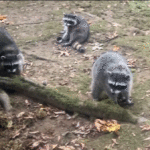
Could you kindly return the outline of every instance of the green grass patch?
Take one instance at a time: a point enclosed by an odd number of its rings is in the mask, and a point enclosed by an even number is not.
[[[104,21],[98,21],[97,23],[93,24],[90,26],[90,30],[93,31],[93,35],[95,33],[102,32],[106,32],[107,31],[106,24],[107,26],[107,21],[103,20]]]
[[[91,80],[88,75],[82,73],[78,75],[72,79],[72,81],[74,84],[78,84],[79,82],[78,91],[81,91],[82,94],[85,94],[88,90],[89,92],[89,88]]]
[[[136,57],[142,57],[146,60],[146,64],[149,65],[150,65],[150,58],[149,60],[150,54],[150,35],[146,35],[148,36],[135,36],[127,37],[129,36],[123,37],[122,37],[115,39],[112,43],[112,45],[116,45],[124,47],[129,46],[127,47],[132,48],[128,50],[134,50],[133,53]]]
[[[135,80],[134,84],[134,88],[133,86],[135,92],[132,95],[132,96],[134,100],[134,107],[130,109],[132,113],[136,114],[137,115],[142,113],[143,111],[145,115],[149,115],[150,105],[150,97],[146,97],[143,99],[142,99],[147,93],[145,92],[149,90],[150,80],[148,80],[146,81],[142,84],[141,83],[137,83]]]

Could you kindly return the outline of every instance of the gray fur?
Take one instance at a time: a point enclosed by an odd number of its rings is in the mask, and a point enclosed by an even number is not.
[[[0,90],[0,104],[4,107],[5,111],[10,111],[12,108],[12,106],[11,106],[9,97],[6,92],[1,89]]]
[[[91,86],[92,94],[94,100],[98,100],[101,99],[101,94],[104,90],[112,100],[117,104],[120,99],[124,101],[128,104],[131,104],[131,100],[130,102],[129,98],[131,96],[131,92],[132,88],[133,80],[132,74],[130,70],[127,65],[127,62],[119,53],[111,51],[110,51],[103,53],[95,62],[92,69],[92,82]]]

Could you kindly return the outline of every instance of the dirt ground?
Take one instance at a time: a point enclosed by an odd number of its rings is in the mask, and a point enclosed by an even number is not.
[[[72,2],[66,1],[33,1],[29,2],[25,1],[11,2],[0,1],[0,15],[7,15],[7,20],[1,21],[0,26],[4,26],[14,39],[24,55],[27,66],[22,76],[40,84],[46,83],[47,87],[54,88],[63,93],[78,97],[82,100],[92,100],[90,95],[91,69],[93,63],[94,57],[100,56],[101,53],[108,50],[114,50],[118,51],[124,55],[128,61],[134,76],[134,83],[132,95],[134,106],[128,109],[134,114],[141,118],[139,123],[135,125],[133,124],[119,122],[122,126],[117,136],[113,133],[106,133],[98,132],[94,126],[94,118],[90,118],[76,114],[71,114],[50,106],[44,106],[29,98],[18,93],[10,94],[11,102],[13,109],[11,116],[3,117],[5,121],[6,117],[9,121],[7,128],[0,126],[0,150],[27,150],[31,149],[42,150],[70,150],[75,149],[79,150],[83,149],[92,150],[150,150],[150,131],[142,131],[140,125],[150,125],[150,93],[149,95],[150,73],[150,44],[150,1],[141,2],[125,1],[120,2],[116,1],[110,2],[76,1]],[[56,38],[63,29],[62,22],[63,13],[74,13],[82,15],[87,20],[90,25],[90,40],[85,45],[87,51],[83,54],[79,53],[74,50],[55,46]],[[1,107],[0,113],[5,116],[5,113]]]

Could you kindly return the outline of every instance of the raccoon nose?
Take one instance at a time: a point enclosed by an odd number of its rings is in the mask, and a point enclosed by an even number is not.
[[[1,58],[3,61],[6,57],[5,56],[1,56]]]
[[[16,72],[16,69],[13,69],[12,71],[13,73]]]
[[[111,91],[112,95],[116,94],[115,93],[112,88]]]
[[[123,97],[123,101],[124,100],[127,98]]]

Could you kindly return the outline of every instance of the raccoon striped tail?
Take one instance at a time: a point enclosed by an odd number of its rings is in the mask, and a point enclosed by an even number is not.
[[[81,53],[84,53],[85,51],[85,47],[83,46],[78,42],[74,42],[72,45],[73,48]]]

